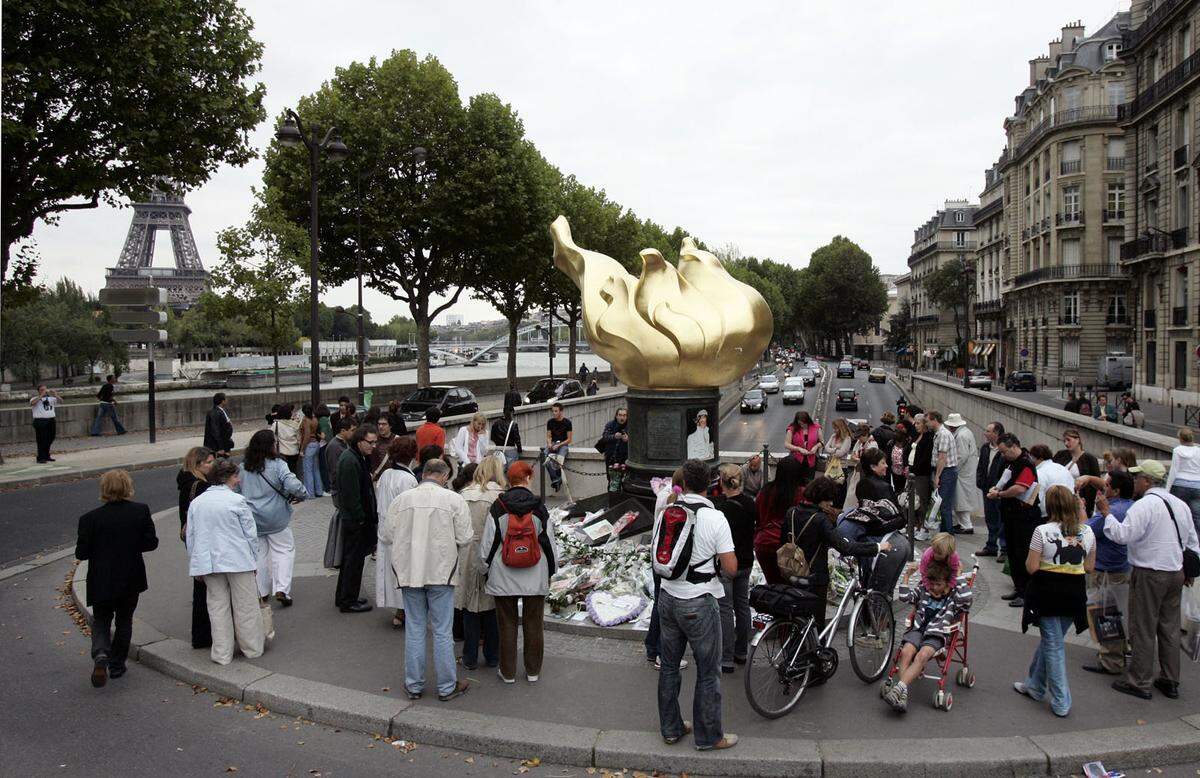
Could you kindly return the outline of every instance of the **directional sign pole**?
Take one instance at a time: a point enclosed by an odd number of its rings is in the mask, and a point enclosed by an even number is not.
[[[140,325],[144,328],[116,330],[110,331],[110,337],[117,342],[144,344],[147,350],[148,383],[149,443],[156,444],[156,393],[155,344],[167,340],[167,332],[156,327],[166,323],[166,313],[151,309],[168,303],[167,290],[157,287],[107,288],[100,290],[100,303],[110,309],[110,317],[115,324]]]
[[[149,435],[149,443],[156,444],[156,380],[155,357],[155,342],[148,342],[146,345],[148,349],[148,366],[149,370],[148,387]]]

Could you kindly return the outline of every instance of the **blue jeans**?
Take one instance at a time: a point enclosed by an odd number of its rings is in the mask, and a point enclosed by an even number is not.
[[[479,612],[463,611],[463,638],[462,661],[464,668],[473,669],[478,666],[479,643],[482,635],[483,641],[483,653],[486,664],[491,668],[499,665],[499,646],[500,640],[496,609]]]
[[[126,430],[120,421],[118,417],[114,403],[98,402],[97,411],[90,433],[91,435],[96,436],[100,435],[102,431],[102,423],[105,418],[111,418],[115,430],[117,434],[125,434]]]
[[[1198,536],[1200,533],[1200,488],[1186,486],[1176,483],[1170,488],[1170,493],[1178,497],[1188,505],[1191,511],[1191,515],[1193,522],[1196,527]]]
[[[424,587],[403,587],[403,591],[406,619],[405,628],[405,686],[407,691],[417,693],[424,691],[426,671],[426,626],[431,624],[433,633],[434,664],[438,693],[442,695],[452,693],[457,683],[452,627],[454,586],[446,585],[432,585]]]
[[[983,501],[986,526],[988,531],[988,537],[984,547],[988,550],[998,550],[1002,552],[1006,551],[1006,543],[1003,532],[1003,528],[1000,511],[1000,501],[985,498]]]
[[[953,511],[955,496],[957,488],[957,467],[945,467],[942,472],[937,491],[942,500],[939,510],[942,532],[953,532]]]
[[[681,684],[680,663],[687,645],[691,644],[696,663],[697,676],[693,702],[693,720],[695,744],[698,748],[709,748],[722,739],[720,667],[722,644],[721,620],[717,600],[709,593],[693,599],[678,599],[661,589],[657,606],[660,617],[661,670],[658,681],[658,701],[661,734],[665,738],[677,738],[683,736],[683,723],[678,700]]]
[[[318,458],[321,447],[319,441],[312,441],[307,444],[303,453],[302,472],[304,485],[310,498],[323,496],[323,486],[320,475]]]
[[[725,593],[719,604],[722,633],[722,655],[721,662],[723,667],[734,667],[736,659],[743,659],[747,657],[751,626],[751,608],[749,602],[749,593],[751,568],[739,569],[732,579],[722,575],[721,580]]]
[[[1031,663],[1025,685],[1031,697],[1041,701],[1049,692],[1052,711],[1057,715],[1065,716],[1069,713],[1072,701],[1068,683],[1064,639],[1074,621],[1071,617],[1056,616],[1039,618],[1041,638]]]

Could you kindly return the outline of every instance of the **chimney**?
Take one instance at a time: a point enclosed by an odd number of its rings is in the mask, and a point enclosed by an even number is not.
[[[1048,57],[1051,62],[1057,62],[1058,58],[1063,52],[1063,40],[1054,40],[1049,43],[1049,52]]]
[[[1073,23],[1065,26],[1061,29],[1061,41],[1064,52],[1071,52],[1075,50],[1076,43],[1084,38],[1085,32],[1085,28],[1081,21],[1078,20]]]
[[[1043,78],[1050,64],[1050,59],[1046,56],[1041,56],[1029,61],[1030,69],[1030,87],[1036,86],[1038,81]]]

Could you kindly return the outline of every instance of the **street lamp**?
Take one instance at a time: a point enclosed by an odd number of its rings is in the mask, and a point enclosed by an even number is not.
[[[324,151],[330,162],[340,162],[349,156],[349,150],[342,141],[336,127],[330,127],[322,137],[320,125],[312,124],[306,129],[299,116],[292,109],[287,109],[286,117],[274,135],[281,145],[291,148],[306,147],[309,152],[310,195],[310,348],[312,405],[314,409],[320,407],[320,385],[318,287],[319,270],[318,229],[318,175],[320,160],[320,152]]]
[[[360,405],[365,404],[365,367],[366,355],[363,292],[363,237],[362,214],[364,202],[363,195],[363,185],[365,180],[379,171],[381,164],[369,169],[360,169],[357,175],[357,234],[356,253],[357,295],[357,361],[358,399]],[[410,150],[409,155],[414,163],[412,179],[417,180],[416,166],[426,161],[427,151],[424,147],[418,146]]]

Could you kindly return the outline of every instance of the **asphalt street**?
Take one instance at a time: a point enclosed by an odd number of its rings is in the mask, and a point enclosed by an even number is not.
[[[4,754],[3,774],[29,776],[210,776],[232,774],[251,776],[341,776],[395,774],[415,776],[509,776],[523,772],[522,761],[481,755],[403,742],[398,746],[366,734],[340,730],[224,700],[202,688],[184,684],[132,661],[127,674],[97,690],[90,685],[89,641],[63,609],[57,591],[72,564],[65,559],[6,581],[0,589],[0,660],[5,668],[4,703],[0,708],[0,749]],[[583,776],[584,769],[546,764],[526,769],[530,775]]]
[[[0,545],[0,567],[38,554],[51,551],[75,541],[79,516],[99,505],[99,477],[0,492],[0,537],[5,538]],[[177,504],[178,495],[175,484],[177,466],[132,471],[135,487],[135,500],[149,504],[152,513]]]
[[[866,370],[857,370],[853,379],[836,377],[836,362],[820,362],[823,372],[816,386],[808,387],[803,404],[784,404],[781,393],[768,394],[768,409],[762,413],[744,413],[736,409],[722,420],[720,432],[720,447],[722,451],[742,451],[761,450],[764,443],[768,443],[773,452],[783,451],[786,429],[798,411],[806,410],[822,425],[824,437],[831,435],[833,418],[861,419],[869,421],[874,428],[879,422],[880,416],[886,411],[895,411],[900,392],[892,383],[868,383]],[[857,411],[834,411],[832,395],[840,388],[854,388],[859,394]],[[816,408],[817,399],[823,382],[828,382],[828,401],[818,414]]]

